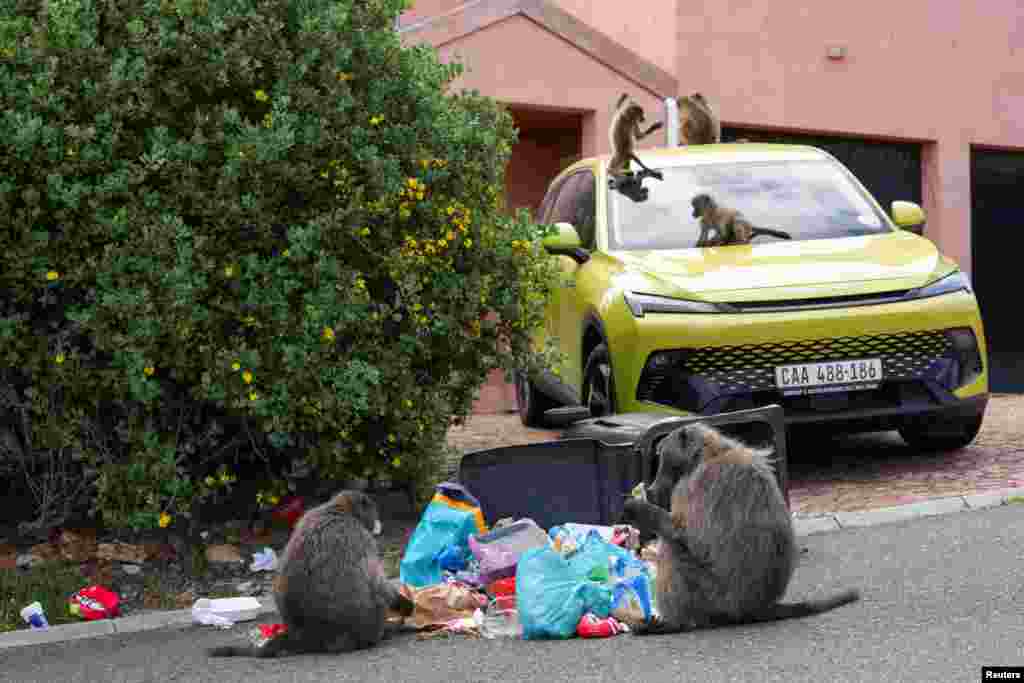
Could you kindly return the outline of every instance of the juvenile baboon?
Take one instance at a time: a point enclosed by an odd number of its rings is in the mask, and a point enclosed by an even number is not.
[[[680,129],[680,145],[709,144],[721,142],[721,128],[720,121],[713,109],[701,93],[695,91],[694,95],[678,97],[678,102]]]
[[[608,166],[608,174],[613,175],[621,175],[629,172],[630,162],[634,161],[647,173],[660,179],[661,174],[646,167],[635,154],[636,143],[663,126],[663,122],[655,122],[644,132],[639,125],[645,121],[644,109],[624,92],[617,102],[609,129],[609,138],[613,155]]]
[[[714,199],[703,193],[695,196],[691,201],[693,208],[693,217],[700,218],[701,231],[695,246],[700,247],[747,244],[756,236],[766,235],[788,240],[792,238],[787,232],[753,226],[738,210],[718,206]]]
[[[381,529],[377,506],[369,496],[359,491],[342,491],[326,503],[309,511],[299,520],[283,552],[273,588],[276,603],[286,630],[261,646],[223,646],[209,650],[210,657],[239,656],[274,657],[286,651],[294,653],[315,652],[338,653],[375,646],[385,635],[386,612],[390,607],[404,616],[412,614],[413,603],[386,579],[374,537]]]
[[[660,462],[655,482],[647,492],[651,503],[632,498],[624,504],[623,521],[659,538],[656,579],[656,601],[660,616],[636,627],[635,634],[668,633],[735,624],[744,624],[815,615],[858,600],[859,593],[852,589],[822,600],[780,604],[796,566],[798,553],[792,523],[770,461],[770,451],[750,448],[704,424],[689,424],[669,433],[658,446]]]

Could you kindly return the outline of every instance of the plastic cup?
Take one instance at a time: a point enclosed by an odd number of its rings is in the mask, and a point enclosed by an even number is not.
[[[37,601],[30,604],[21,610],[21,616],[32,629],[47,629],[49,625],[47,620],[41,603]]]

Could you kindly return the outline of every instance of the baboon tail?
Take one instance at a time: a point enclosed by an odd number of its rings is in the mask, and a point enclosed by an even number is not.
[[[782,239],[788,240],[792,239],[790,234],[784,231],[757,227],[752,229],[752,237],[763,235],[771,236]]]
[[[820,614],[860,600],[860,592],[854,589],[841,592],[825,599],[805,601],[797,603],[777,603],[770,608],[741,620],[745,623],[755,623],[805,617]]]
[[[268,658],[280,656],[288,642],[287,633],[269,639],[263,645],[229,646],[221,646],[207,649],[207,654],[211,657],[235,657],[239,656],[246,657]]]

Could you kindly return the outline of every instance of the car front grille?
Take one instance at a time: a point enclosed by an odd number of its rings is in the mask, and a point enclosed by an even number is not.
[[[775,367],[794,363],[835,361],[863,358],[882,358],[884,376],[888,379],[912,379],[920,377],[951,349],[951,343],[941,331],[922,332],[823,339],[693,349],[687,356],[682,369],[688,374],[699,375],[732,391],[755,391],[775,388]]]
[[[775,342],[741,345],[676,349],[652,353],[642,374],[637,391],[637,399],[697,411],[712,399],[727,395],[776,392],[775,367],[796,363],[853,360],[867,358],[881,358],[885,382],[898,381],[933,380],[951,389],[960,375],[956,350],[949,334],[943,330],[924,331]]]

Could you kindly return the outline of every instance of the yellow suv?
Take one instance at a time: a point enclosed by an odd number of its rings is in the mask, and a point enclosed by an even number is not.
[[[785,408],[787,425],[824,425],[831,433],[896,429],[911,445],[930,450],[956,449],[971,442],[980,428],[988,398],[985,340],[979,309],[967,277],[921,233],[925,215],[917,204],[894,201],[890,218],[849,170],[824,151],[812,147],[762,144],[720,144],[646,150],[637,155],[662,178],[636,173],[628,183],[608,178],[606,156],[576,162],[553,181],[538,211],[538,221],[559,227],[543,246],[560,261],[560,283],[549,304],[546,326],[537,337],[555,337],[567,360],[556,375],[516,378],[521,418],[526,425],[541,424],[549,408],[582,405],[594,416],[625,412],[711,414],[778,403]],[[700,230],[691,200],[701,193],[739,211],[755,225],[787,233],[791,239],[760,235],[746,245],[696,247]]]

